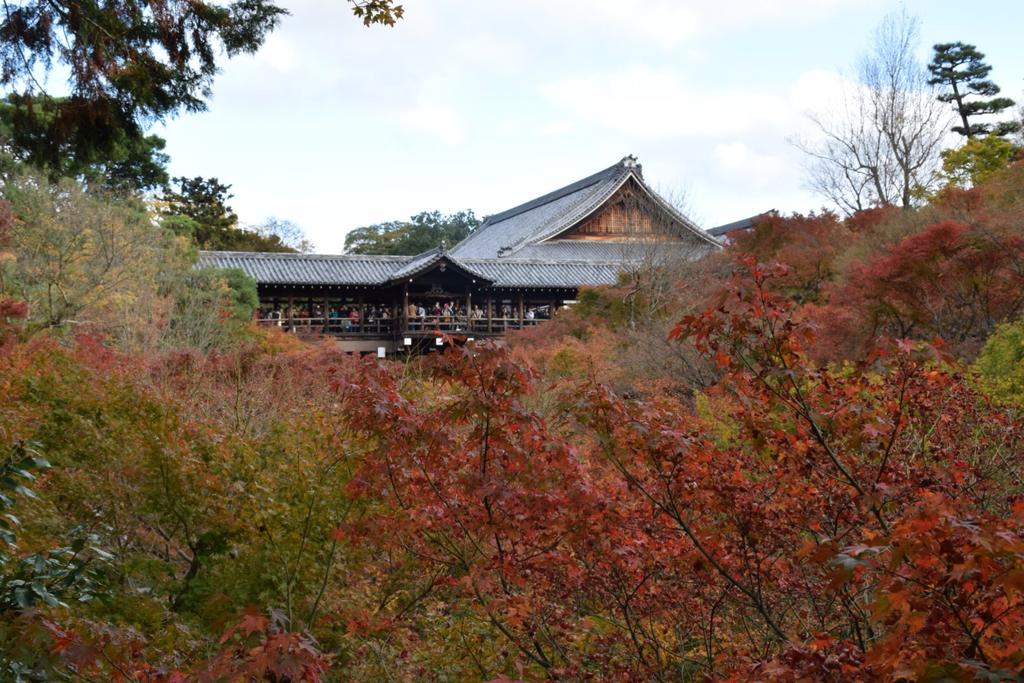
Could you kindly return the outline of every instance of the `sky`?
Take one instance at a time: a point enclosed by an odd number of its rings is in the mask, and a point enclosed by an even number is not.
[[[182,115],[153,130],[166,138],[172,175],[216,177],[232,186],[232,205],[243,223],[257,224],[270,215],[292,221],[305,231],[320,253],[341,253],[348,229],[425,212],[473,209],[479,217],[506,209],[614,164],[629,153],[639,157],[647,181],[660,192],[684,203],[696,222],[708,228],[769,210],[809,212],[825,205],[805,188],[804,157],[791,142],[810,133],[806,114],[834,103],[842,77],[869,45],[879,20],[902,7],[921,21],[920,60],[928,61],[932,43],[958,40],[976,44],[993,67],[992,77],[1008,96],[1024,102],[1024,53],[1020,41],[1024,1],[980,0],[967,4],[945,0],[594,0],[404,0],[405,18],[393,28],[361,26],[344,0],[284,0],[290,13],[258,53],[226,60],[206,112]]]

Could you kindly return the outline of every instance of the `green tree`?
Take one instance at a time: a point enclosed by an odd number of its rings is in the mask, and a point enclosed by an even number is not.
[[[176,190],[168,188],[163,197],[164,226],[173,232],[188,236],[200,249],[239,251],[293,252],[297,250],[289,246],[276,234],[264,234],[238,228],[238,217],[227,203],[232,197],[229,185],[221,183],[217,178],[188,177],[177,177],[172,180],[177,186]]]
[[[226,348],[246,337],[246,326],[251,320],[258,303],[256,282],[239,269],[194,268],[175,283],[174,302],[168,324],[160,339],[161,346],[171,349],[190,348],[206,351],[217,348]]]
[[[465,238],[480,224],[472,210],[465,210],[452,214],[443,214],[438,211],[422,212],[411,217],[409,221],[390,221],[354,229],[346,235],[345,248],[346,253],[395,255],[414,255],[443,245],[450,247]]]
[[[5,182],[3,191],[15,217],[11,230],[12,259],[0,265],[5,271],[0,278],[0,299],[6,294],[28,303],[27,325],[31,328],[72,326],[114,332],[129,326],[140,315],[148,319],[164,274],[179,265],[180,251],[164,232],[155,226],[141,201],[111,202],[97,198],[68,178],[54,184],[37,175],[25,174]]]
[[[1018,146],[995,134],[990,134],[984,137],[971,137],[962,147],[943,151],[943,171],[951,182],[962,187],[977,186],[1008,165],[1016,157],[1020,150]]]
[[[973,367],[978,374],[983,391],[993,398],[1001,402],[1019,407],[1024,407],[1024,320],[1000,325],[988,339]]]
[[[971,122],[971,117],[999,114],[1014,105],[1014,100],[1004,97],[996,97],[1000,91],[999,86],[987,79],[992,67],[984,62],[984,54],[977,50],[975,46],[959,42],[935,44],[933,58],[927,68],[932,76],[928,83],[948,87],[947,91],[938,96],[940,101],[953,104],[961,120],[961,125],[952,127],[953,131],[970,138],[991,133],[1002,136],[1017,132],[1022,127],[1019,122],[1000,122],[995,124]]]
[[[144,134],[145,126],[181,112],[204,111],[223,58],[256,52],[287,11],[271,0],[188,0],[5,0],[0,9],[0,86],[4,87],[19,115],[13,118],[15,139],[32,152],[30,161],[44,161],[44,169],[59,175],[66,164],[115,163],[133,155],[126,150],[145,150],[154,140]],[[349,0],[355,15],[366,25],[394,25],[404,11],[391,0]],[[56,65],[67,75],[67,97],[49,95],[38,78],[41,72],[48,72]],[[71,160],[63,158],[71,150]]]
[[[205,109],[222,50],[228,57],[255,52],[286,11],[267,0],[237,0],[224,4],[200,0],[184,3],[167,0],[76,0],[72,2],[53,2],[45,0],[9,0],[3,4],[0,26],[0,83],[12,92],[12,104],[29,112],[43,109],[45,116],[21,116],[14,123],[25,126],[38,144],[49,142],[52,149],[36,154],[53,159],[64,149],[74,149],[78,158],[115,158],[117,149],[128,140],[144,140],[143,125],[162,120],[180,111],[200,111]],[[38,72],[51,70],[57,64],[68,73],[69,95],[60,98],[48,95],[37,79]]]
[[[103,133],[103,139],[99,141],[79,132],[57,131],[61,108],[67,98],[40,98],[31,103],[16,95],[0,103],[0,149],[17,162],[24,163],[47,174],[53,183],[63,177],[75,178],[90,187],[110,191],[140,191],[156,189],[168,183],[167,164],[170,158],[164,153],[165,139],[155,135],[141,135],[124,128],[115,128]]]
[[[192,178],[176,177],[172,181],[178,186],[176,191],[168,189],[163,198],[166,203],[164,213],[168,215],[189,217],[198,227],[198,232],[192,236],[201,245],[211,240],[215,234],[234,228],[239,219],[227,203],[234,196],[229,193],[231,185],[223,184],[216,178],[205,178],[197,176]]]

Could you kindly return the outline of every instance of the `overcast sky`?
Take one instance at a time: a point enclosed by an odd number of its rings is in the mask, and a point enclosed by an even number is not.
[[[631,152],[642,162],[646,179],[664,194],[686,194],[691,215],[707,228],[773,208],[786,212],[814,210],[823,202],[803,189],[802,155],[786,141],[806,128],[804,112],[823,106],[834,94],[839,72],[850,67],[867,47],[878,21],[901,4],[888,0],[405,0],[406,17],[393,28],[363,28],[343,0],[297,0],[284,3],[291,13],[256,56],[232,59],[216,81],[208,112],[181,116],[156,131],[167,138],[173,175],[214,176],[233,185],[233,206],[244,222],[255,223],[270,215],[294,221],[307,232],[321,253],[339,253],[347,230],[374,222],[404,218],[423,210],[497,212],[607,167]],[[994,67],[993,76],[1008,96],[1024,101],[1024,49],[1021,45],[1024,1],[910,0],[905,6],[922,21],[922,61],[935,41],[975,42]]]

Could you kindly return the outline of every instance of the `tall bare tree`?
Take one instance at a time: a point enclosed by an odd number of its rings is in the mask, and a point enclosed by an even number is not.
[[[925,68],[913,55],[920,38],[917,18],[902,13],[888,15],[876,30],[871,50],[858,62],[856,83],[845,86],[840,104],[830,112],[808,115],[818,134],[814,140],[797,142],[797,146],[810,156],[808,184],[846,213],[880,205],[893,205],[908,208],[939,182],[940,154],[950,115],[936,99]]]

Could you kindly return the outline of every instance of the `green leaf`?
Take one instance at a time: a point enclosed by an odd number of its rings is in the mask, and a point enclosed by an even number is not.
[[[25,609],[31,607],[33,603],[32,596],[29,590],[23,587],[19,587],[14,589],[14,596],[15,602],[20,608]]]

